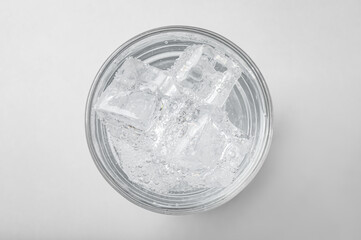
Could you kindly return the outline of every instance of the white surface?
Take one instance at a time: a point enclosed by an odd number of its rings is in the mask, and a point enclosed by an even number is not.
[[[202,239],[324,239],[361,239],[361,186],[361,111],[361,58],[361,1],[174,1],[152,1],[142,2],[132,1],[56,1],[1,1],[0,6],[0,135],[0,239]],[[84,129],[84,111],[87,94],[95,74],[107,57],[121,44],[135,35],[151,28],[173,24],[193,25],[215,31],[232,40],[250,55],[262,72],[270,88],[274,106],[274,140],[266,163],[252,183],[232,201],[217,209],[203,214],[177,217],[159,215],[142,209],[128,202],[107,184],[93,163],[86,145]]]

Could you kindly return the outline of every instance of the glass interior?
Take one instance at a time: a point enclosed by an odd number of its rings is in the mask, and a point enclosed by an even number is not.
[[[99,72],[92,86],[87,105],[86,127],[89,146],[96,164],[101,172],[111,185],[124,196],[133,202],[143,207],[156,212],[172,214],[181,214],[202,211],[216,207],[232,198],[248,184],[260,167],[268,150],[272,133],[271,124],[271,104],[268,91],[262,76],[254,64],[245,53],[232,43],[217,34],[201,29],[186,27],[167,27],[149,31],[134,38],[126,43],[114,52],[112,56],[108,59]],[[237,174],[236,180],[230,185],[224,188],[197,189],[187,192],[174,192],[164,195],[158,194],[147,190],[129,181],[126,175],[117,163],[116,158],[113,154],[112,147],[108,138],[106,128],[97,117],[91,106],[111,82],[117,69],[121,66],[127,57],[132,56],[161,69],[169,69],[186,47],[195,44],[206,44],[223,50],[228,56],[237,61],[242,68],[243,73],[234,87],[225,105],[230,121],[253,139],[253,144]]]

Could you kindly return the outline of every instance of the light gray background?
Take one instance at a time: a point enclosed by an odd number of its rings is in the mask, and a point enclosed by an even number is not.
[[[0,239],[244,239],[361,239],[361,126],[361,1],[355,1],[161,1],[155,0],[144,2],[131,0],[127,1],[0,1]],[[268,159],[254,181],[232,201],[213,211],[191,216],[165,216],[146,211],[128,202],[107,184],[93,163],[86,145],[84,129],[84,111],[88,90],[97,71],[108,56],[121,44],[135,35],[152,28],[172,24],[192,25],[212,30],[232,40],[250,55],[262,72],[270,88],[274,106],[274,137]]]

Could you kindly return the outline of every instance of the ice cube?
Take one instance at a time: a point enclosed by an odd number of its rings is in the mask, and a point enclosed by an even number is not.
[[[118,124],[117,122],[129,125],[141,130],[148,130],[154,121],[154,114],[156,114],[156,109],[158,105],[158,93],[165,96],[173,96],[178,95],[178,91],[173,81],[167,72],[151,66],[139,60],[132,57],[127,58],[127,59],[116,73],[112,82],[102,94],[95,106],[96,109],[100,117],[107,120],[108,123]]]
[[[193,162],[198,162],[205,166],[209,167],[213,164],[217,162],[221,157],[226,144],[227,138],[226,134],[222,128],[223,127],[220,123],[224,120],[223,114],[225,113],[218,107],[203,105],[196,107],[194,113],[193,118],[190,122],[190,126],[187,135],[187,139],[184,139],[182,144],[177,144],[178,152],[184,151],[183,152],[186,156],[186,158]]]
[[[202,131],[198,133],[198,139],[193,139],[192,138],[193,142],[189,141],[187,142],[189,148],[185,148],[184,155],[185,157],[183,161],[187,166],[193,170],[200,170],[211,169],[215,167],[218,162],[221,158],[226,142],[226,138],[218,128],[212,122],[210,117],[209,117],[203,127]]]
[[[249,150],[250,146],[251,148],[251,143],[249,139],[243,138],[245,139],[240,139],[230,138],[233,139],[229,142],[228,142],[222,154],[221,161],[227,161],[229,166],[229,167],[236,168],[241,164]]]
[[[153,128],[152,132],[156,133],[158,151],[164,156],[170,157],[173,159],[183,159],[195,154],[199,149],[195,147],[200,138],[211,121],[213,107],[205,106],[200,106],[196,103],[188,99],[184,101],[181,99],[174,101],[174,99],[170,99],[163,104],[162,114],[160,115],[161,121]],[[208,138],[206,134],[204,138]],[[183,167],[187,167],[185,164]],[[196,161],[190,161],[193,162],[198,162]]]
[[[193,144],[195,144],[200,136],[205,135],[203,133],[210,120],[210,114],[206,112],[207,113],[200,113],[196,120],[195,118],[192,122],[183,124],[182,128],[179,128],[180,131],[177,134],[179,138],[179,141],[177,141],[176,146],[174,153],[174,154],[178,155],[184,153],[185,149],[187,153],[193,152],[192,153],[196,151]],[[189,147],[193,149],[190,151]],[[196,150],[200,150],[199,148]]]
[[[181,150],[187,143],[190,139],[196,135],[198,129],[202,128],[203,120],[199,119],[198,118],[194,103],[190,99],[182,98],[163,98],[159,115],[158,122],[150,131],[155,134],[157,141],[155,141],[155,147],[158,147],[159,152],[164,155],[178,154]]]
[[[172,77],[168,75],[164,80],[160,86],[159,84],[159,91],[163,96],[172,97],[176,98],[181,96],[181,94],[176,85],[173,78]]]
[[[237,176],[237,172],[243,171],[244,164],[246,159],[246,155],[249,151],[251,145],[251,141],[246,139],[241,140],[233,138],[230,143],[228,141],[223,151],[222,156],[217,165],[211,172],[211,174],[206,174],[204,180],[204,184],[208,186],[213,186],[224,187],[232,183],[232,182]]]
[[[249,150],[250,145],[250,141],[243,137],[241,131],[228,121],[224,111],[218,107],[200,106],[201,111],[199,115],[198,122],[190,133],[186,135],[182,142],[178,142],[174,154],[181,156],[178,161],[180,166],[187,168],[189,172],[198,173],[198,179],[187,178],[187,182],[198,181],[201,177],[209,187],[220,184],[224,186],[232,180],[237,170],[244,160],[246,154]],[[227,177],[223,174],[228,171]],[[194,136],[193,138],[187,136]]]
[[[125,91],[130,90],[134,90],[138,82],[139,76],[140,76],[145,72],[146,66],[144,63],[132,57],[128,57],[125,61],[117,71],[115,74],[112,84],[113,86]]]
[[[150,127],[153,122],[154,117],[158,104],[158,100],[157,96],[153,94],[149,91],[133,91],[135,92],[123,91],[114,87],[111,84],[103,93],[98,101],[95,105],[95,109],[99,115],[101,119],[105,120],[107,123],[115,125],[122,125],[126,124],[138,129],[142,130],[146,130]]]
[[[235,62],[223,54],[218,52],[210,46],[202,45],[193,45],[186,49],[177,60],[171,70],[171,73],[177,84],[183,92],[191,97],[198,99],[208,104],[212,104],[220,107],[224,104],[230,93],[235,83],[241,74],[241,70]]]
[[[154,92],[158,89],[169,76],[167,72],[151,66],[133,57],[126,58],[127,59],[116,73],[114,79],[115,84],[118,84],[121,89],[127,90],[131,90],[138,89],[142,91],[149,89]]]

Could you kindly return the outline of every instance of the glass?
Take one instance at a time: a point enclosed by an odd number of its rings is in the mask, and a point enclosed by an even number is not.
[[[238,194],[255,176],[265,160],[272,139],[272,107],[270,95],[262,74],[250,58],[236,45],[222,36],[207,30],[193,27],[181,26],[168,26],[147,31],[131,39],[118,48],[105,62],[96,76],[90,90],[87,102],[85,121],[87,142],[94,161],[100,172],[113,188],[130,201],[146,209],[163,214],[183,214],[200,212],[212,209],[225,203]],[[127,57],[132,56],[161,69],[166,69],[170,67],[186,47],[194,44],[205,44],[221,49],[229,56],[240,64],[243,72],[233,89],[226,103],[226,110],[235,125],[254,139],[252,146],[237,174],[237,178],[229,186],[222,188],[200,189],[188,192],[178,192],[166,194],[160,194],[145,189],[130,181],[117,163],[108,140],[105,127],[97,117],[92,106],[101,94],[111,82],[117,69],[122,65]]]

